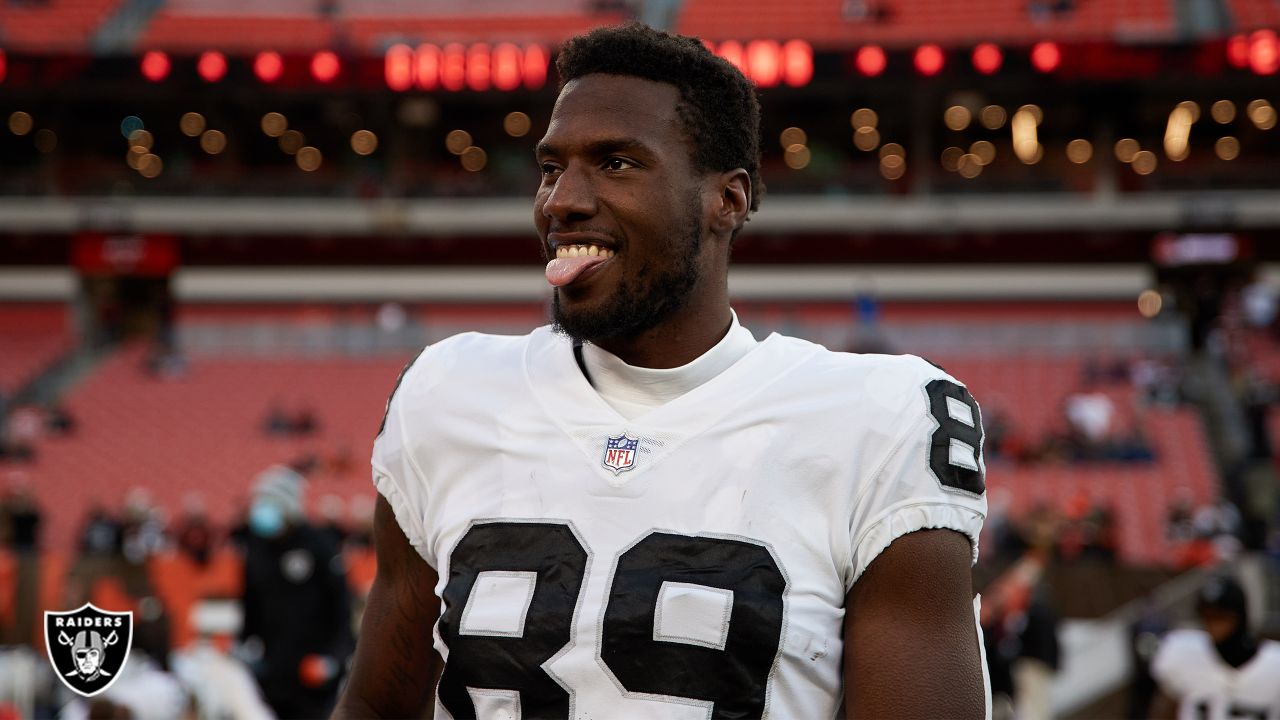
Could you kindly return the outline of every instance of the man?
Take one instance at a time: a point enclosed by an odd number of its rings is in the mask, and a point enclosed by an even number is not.
[[[1234,718],[1280,718],[1280,687],[1276,681],[1280,676],[1280,642],[1259,641],[1249,628],[1246,597],[1241,586],[1233,579],[1224,576],[1214,578],[1202,588],[1197,598],[1196,610],[1205,630],[1173,630],[1165,636],[1151,664],[1151,671],[1160,691],[1153,703],[1152,716],[1173,717],[1210,720]]]
[[[241,631],[242,648],[265,698],[277,716],[284,718],[315,718],[328,714],[334,705],[341,673],[340,661],[350,653],[353,642],[349,593],[339,548],[327,536],[306,522],[303,511],[304,478],[290,467],[275,466],[258,475],[249,512],[244,571],[244,621]]]
[[[843,703],[857,717],[981,717],[987,699],[969,573],[985,508],[979,408],[962,386],[919,358],[846,355],[776,334],[758,343],[729,309],[727,274],[731,243],[759,201],[759,108],[750,82],[697,41],[635,25],[593,31],[566,44],[557,61],[562,89],[536,156],[543,175],[533,213],[554,292],[555,325],[518,338],[463,334],[429,348],[407,368],[391,399],[373,454],[378,565],[348,686],[335,717],[417,717],[434,698],[435,717],[611,718],[832,717]]]

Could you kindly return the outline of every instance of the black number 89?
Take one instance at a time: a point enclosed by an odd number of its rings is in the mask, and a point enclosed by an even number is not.
[[[768,680],[780,645],[786,579],[767,547],[745,540],[682,535],[652,531],[618,556],[601,629],[601,659],[628,692],[711,701],[713,718],[761,717],[765,709]],[[449,578],[443,593],[446,608],[439,621],[440,633],[450,652],[438,689],[439,700],[454,718],[469,718],[477,715],[468,687],[518,692],[521,711],[527,717],[570,717],[573,695],[542,667],[570,644],[575,611],[585,576],[588,553],[568,524],[549,522],[489,522],[472,526],[450,555]],[[653,637],[662,588],[669,581],[731,591],[732,603],[722,647],[707,647]],[[467,602],[481,572],[537,573],[519,634],[476,634],[462,631]]]

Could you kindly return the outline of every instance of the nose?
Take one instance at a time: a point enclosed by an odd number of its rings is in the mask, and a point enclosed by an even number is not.
[[[560,223],[565,223],[594,217],[596,210],[596,197],[589,177],[580,169],[577,163],[572,163],[556,177],[545,198],[542,210],[544,215]]]

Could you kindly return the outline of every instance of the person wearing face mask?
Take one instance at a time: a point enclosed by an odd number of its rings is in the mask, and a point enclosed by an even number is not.
[[[1152,674],[1160,690],[1153,704],[1151,716],[1214,720],[1232,718],[1280,718],[1280,688],[1275,681],[1280,675],[1280,643],[1268,640],[1260,641],[1250,628],[1246,597],[1242,588],[1234,579],[1223,576],[1211,579],[1198,593],[1196,610],[1204,630],[1185,629],[1172,631],[1165,636],[1152,662]]]
[[[303,513],[305,480],[296,470],[276,465],[257,476],[247,521],[249,531],[245,549],[242,643],[242,655],[248,660],[266,701],[280,718],[314,718],[327,714],[335,699],[345,662],[354,645],[348,585],[339,549],[327,535],[308,523]]]

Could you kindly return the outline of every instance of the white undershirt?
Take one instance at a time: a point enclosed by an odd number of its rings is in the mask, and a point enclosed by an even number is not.
[[[732,321],[728,332],[716,345],[691,362],[677,368],[659,369],[631,366],[609,352],[589,343],[583,343],[582,352],[588,378],[599,395],[624,418],[632,420],[659,406],[677,398],[710,380],[740,360],[756,346],[757,342],[750,330],[739,324],[736,314],[732,312]]]

